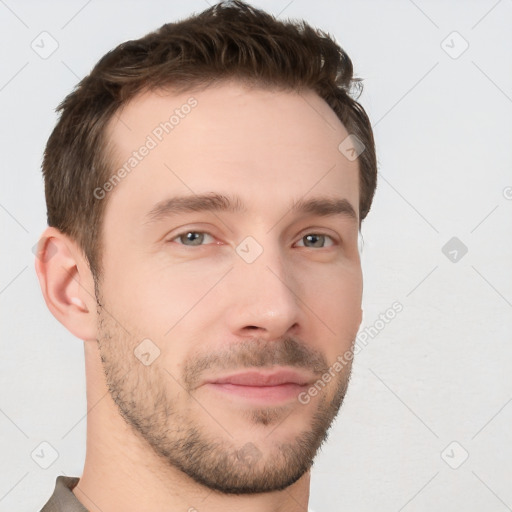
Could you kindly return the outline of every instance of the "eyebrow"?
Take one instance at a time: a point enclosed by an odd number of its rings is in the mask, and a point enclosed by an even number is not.
[[[154,223],[173,215],[197,212],[218,212],[241,213],[248,211],[239,197],[213,193],[207,194],[172,197],[159,202],[145,215],[146,223]],[[355,210],[348,200],[343,198],[321,197],[315,197],[307,200],[302,198],[293,203],[289,212],[296,214],[309,214],[323,217],[339,215],[357,221],[357,215]]]

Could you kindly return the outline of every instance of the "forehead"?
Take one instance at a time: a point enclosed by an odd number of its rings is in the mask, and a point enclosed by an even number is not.
[[[109,193],[109,209],[118,206],[140,213],[169,195],[229,192],[242,198],[248,208],[298,200],[309,193],[343,195],[358,209],[358,162],[348,160],[337,148],[349,134],[327,103],[312,91],[298,93],[246,87],[237,83],[225,83],[199,91],[175,93],[161,90],[143,93],[136,97],[114,116],[106,129],[113,156],[113,175],[122,174]]]

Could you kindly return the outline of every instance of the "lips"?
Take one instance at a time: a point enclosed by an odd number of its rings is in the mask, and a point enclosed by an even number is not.
[[[312,381],[312,376],[306,373],[290,369],[281,369],[272,371],[254,370],[241,372],[229,375],[213,378],[204,382],[204,388],[218,394],[224,398],[229,397],[233,400],[240,400],[261,406],[272,404],[277,405],[296,400],[299,393],[303,391]]]
[[[277,386],[285,384],[293,384],[301,386],[307,385],[311,380],[309,377],[295,370],[279,370],[268,373],[259,371],[247,371],[217,378],[207,381],[207,383],[218,384],[228,384],[240,386],[261,387],[268,387]]]

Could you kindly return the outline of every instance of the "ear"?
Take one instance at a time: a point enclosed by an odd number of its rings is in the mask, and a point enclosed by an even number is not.
[[[48,308],[58,321],[62,324],[75,336],[85,341],[97,339],[96,310],[96,301],[94,287],[94,280],[87,261],[78,245],[68,237],[55,228],[49,227],[42,234],[38,244],[35,267],[45,302]]]

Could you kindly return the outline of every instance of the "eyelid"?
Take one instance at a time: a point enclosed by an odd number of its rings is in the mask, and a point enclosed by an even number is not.
[[[211,223],[207,222],[196,222],[192,221],[181,225],[175,226],[165,234],[162,238],[168,240],[168,241],[186,233],[191,232],[204,233],[210,235],[215,238],[214,232],[218,232],[218,228]]]
[[[340,233],[333,229],[325,226],[317,226],[313,225],[307,227],[300,232],[299,239],[301,239],[305,236],[312,234],[330,237],[335,243],[341,243],[342,238]]]

